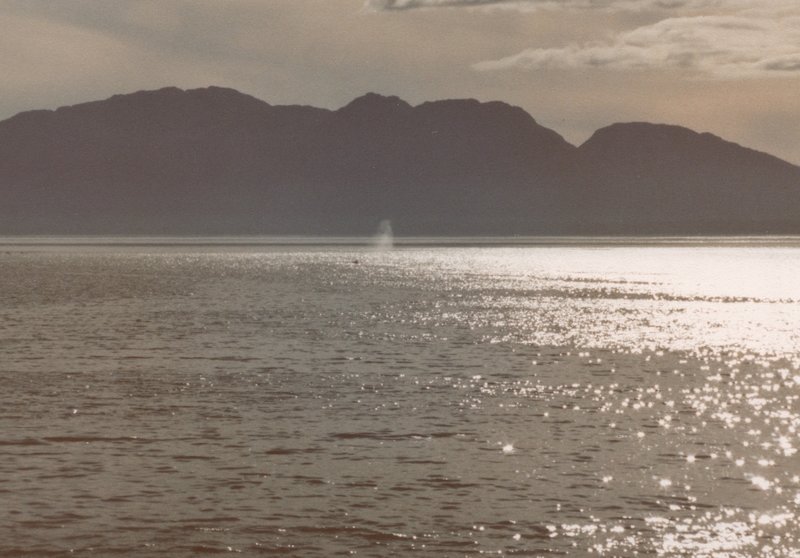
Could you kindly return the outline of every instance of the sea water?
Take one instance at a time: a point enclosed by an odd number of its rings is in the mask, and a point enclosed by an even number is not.
[[[239,239],[4,239],[0,257],[0,555],[188,556],[200,553],[281,554],[292,556],[493,555],[786,557],[800,555],[800,272],[800,240],[784,239],[510,239],[496,243],[423,240],[385,250],[350,243]]]

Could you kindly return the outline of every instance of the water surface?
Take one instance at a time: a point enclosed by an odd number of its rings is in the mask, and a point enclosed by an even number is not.
[[[591,242],[559,240],[440,246],[428,239],[382,251],[363,246],[252,241],[74,240],[6,241],[0,249],[0,452],[0,555],[188,556],[203,552],[311,556],[356,555],[703,556],[799,556],[796,526],[800,512],[800,281],[800,241],[784,238],[689,241],[678,239]]]

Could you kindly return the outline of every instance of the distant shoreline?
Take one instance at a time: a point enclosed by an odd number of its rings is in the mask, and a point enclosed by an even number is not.
[[[422,236],[394,237],[393,242],[395,247],[464,247],[563,246],[728,246],[732,247],[759,246],[800,246],[800,235],[679,235],[557,236],[542,235],[538,236]],[[376,238],[369,236],[305,236],[299,235],[279,236],[240,235],[230,236],[215,236],[87,235],[0,235],[0,247],[48,246],[69,247],[94,246],[117,247],[199,247],[208,246],[231,247],[277,247],[286,246],[309,247],[317,246],[344,247],[373,247]]]

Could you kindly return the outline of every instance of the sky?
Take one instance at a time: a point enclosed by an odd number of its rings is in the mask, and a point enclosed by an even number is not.
[[[305,104],[334,109],[369,91],[399,96],[413,104],[445,98],[471,98],[503,101],[522,107],[541,123],[578,145],[599,128],[617,122],[644,121],[682,125],[800,163],[800,0],[151,0],[0,0],[0,120],[29,109],[49,108],[106,98],[114,94],[171,86],[189,88],[213,85],[231,87],[274,104]]]

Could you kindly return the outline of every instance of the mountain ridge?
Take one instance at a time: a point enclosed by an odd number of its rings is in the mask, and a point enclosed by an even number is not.
[[[335,110],[299,105],[273,105],[230,88],[212,87],[185,90],[174,87],[131,93],[50,110],[27,111],[0,122],[0,233],[7,234],[173,234],[370,234],[382,219],[392,219],[400,234],[735,234],[800,233],[800,168],[777,157],[680,126],[639,122],[617,123],[601,128],[577,147],[520,108],[500,101],[481,102],[473,99],[427,101],[414,106],[397,97],[368,93]]]

